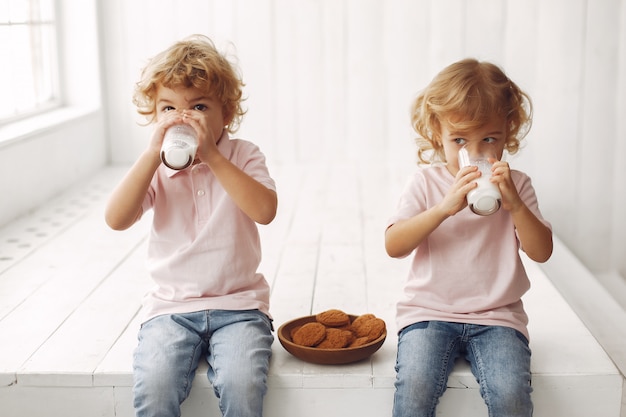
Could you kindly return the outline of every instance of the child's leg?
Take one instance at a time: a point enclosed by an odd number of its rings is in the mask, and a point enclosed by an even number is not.
[[[394,398],[393,417],[431,417],[435,415],[435,408],[446,387],[448,377],[453,368],[455,359],[459,356],[459,343],[462,326],[454,323],[432,322],[421,322],[405,328],[400,334],[399,338],[396,367],[397,375],[395,385],[396,390]]]
[[[203,323],[201,312],[194,321],[194,315],[159,316],[143,324],[139,334],[139,343],[134,355],[134,403],[137,417],[149,416],[154,417],[171,417],[180,416],[180,405],[189,394],[194,376],[203,347],[202,339],[198,334],[197,323]]]
[[[530,362],[531,353],[526,338],[514,329],[500,326],[482,326],[470,338],[467,348],[467,358],[471,364],[473,373],[476,377],[480,385],[480,390],[489,410],[489,416],[497,417],[501,416],[514,417],[531,417],[533,410],[531,398],[531,385]]]
[[[212,333],[209,343],[208,359],[209,365],[209,378],[219,399],[219,405],[224,417],[262,417],[263,399],[267,389],[266,382],[273,339],[271,323],[267,316],[257,310],[247,311],[227,311],[219,310],[210,312],[210,326]]]

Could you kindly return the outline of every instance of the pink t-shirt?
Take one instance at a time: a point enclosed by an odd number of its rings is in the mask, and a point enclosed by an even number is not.
[[[238,208],[206,164],[201,163],[184,170],[176,171],[162,165],[157,169],[142,205],[143,212],[153,208],[154,214],[149,243],[147,267],[157,286],[144,297],[145,321],[158,315],[191,312],[213,309],[240,310],[257,309],[269,315],[269,286],[263,275],[257,272],[261,257],[260,240],[256,223]],[[267,169],[264,156],[256,145],[243,140],[229,138],[225,132],[218,142],[218,150],[234,164],[269,189],[275,190],[275,184]]]
[[[528,337],[527,324],[528,320],[520,297],[529,289],[530,284],[519,255],[520,244],[509,212],[502,209],[490,216],[478,216],[467,207],[455,215],[447,219],[415,249],[402,300],[397,305],[397,324],[399,329],[418,322],[433,320],[484,325],[497,325],[511,327]],[[454,178],[443,165],[434,165],[418,170],[408,183],[400,199],[396,213],[389,221],[389,225],[410,218],[440,202],[453,183]],[[522,172],[513,170],[512,177],[521,198],[529,208],[546,226],[551,227],[541,216],[530,178]]]

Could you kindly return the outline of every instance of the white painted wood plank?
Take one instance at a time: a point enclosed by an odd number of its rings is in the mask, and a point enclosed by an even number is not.
[[[104,225],[100,211],[91,213],[52,242],[41,248],[28,259],[28,264],[24,264],[25,271],[14,267],[2,276],[9,279],[11,274],[28,274],[27,266],[31,263],[37,268],[42,265],[47,266],[47,271],[35,270],[35,273],[45,274],[46,281],[0,321],[0,333],[15,342],[0,345],[0,373],[15,371],[46,341],[108,274],[110,270],[142,236],[140,227],[135,234],[130,233],[124,243],[114,239],[113,232]],[[110,255],[102,257],[103,252]]]
[[[319,388],[321,389],[295,390],[274,390],[268,394],[265,404],[266,414],[274,416],[284,415],[310,417],[317,415],[336,417],[352,415],[371,416],[382,416],[391,414],[392,394],[391,390],[351,389]]]
[[[463,37],[464,43],[464,55],[476,57],[477,59],[486,60],[502,64],[505,45],[504,44],[505,39],[504,35],[506,22],[504,12],[507,3],[500,0],[487,0],[474,4],[465,2],[465,13],[464,17],[465,25],[465,33]]]
[[[210,14],[207,18],[211,20],[211,32],[206,34],[212,38],[214,37],[221,41],[236,42],[237,26],[236,12],[237,1],[227,0],[211,0],[212,10]]]
[[[296,105],[298,90],[295,85],[299,75],[294,69],[296,51],[299,47],[295,35],[295,27],[299,22],[294,15],[293,4],[292,0],[276,0],[274,10],[273,42],[272,73],[275,81],[274,96],[274,106],[270,116],[272,121],[273,135],[265,151],[276,161],[285,164],[298,160],[295,155],[299,155],[299,145],[297,117],[298,109]]]
[[[79,220],[92,210],[97,209],[108,196],[109,192],[121,171],[115,167],[103,170],[97,175],[72,187],[44,205],[0,228],[0,275],[10,268],[19,268],[19,263],[43,245],[54,239],[66,229]],[[31,291],[39,285],[47,277],[45,273],[38,274],[8,273],[0,282],[0,318],[4,316],[22,300],[23,296],[20,291]],[[43,272],[47,267],[40,265]]]
[[[590,270],[603,270],[610,261],[610,251],[597,249],[605,246],[614,226],[611,221],[611,217],[598,213],[610,213],[614,204],[611,195],[613,181],[620,183],[622,188],[621,195],[626,193],[623,178],[616,177],[612,159],[608,157],[615,151],[618,142],[623,142],[623,137],[615,134],[617,119],[625,116],[616,114],[615,99],[608,99],[615,96],[615,88],[618,82],[618,57],[616,53],[618,46],[624,40],[612,35],[618,33],[619,11],[625,6],[621,0],[605,0],[601,2],[587,2],[585,33],[584,79],[581,94],[581,138],[577,151],[576,171],[580,173],[577,179],[576,214],[576,236],[575,253]],[[589,138],[606,138],[603,140],[589,140]],[[624,160],[616,162],[619,166],[624,164]],[[607,179],[600,182],[598,178]],[[598,83],[598,79],[606,82]]]
[[[430,2],[430,31],[427,44],[428,50],[428,63],[430,71],[430,79],[442,69],[453,62],[465,57],[464,33],[466,24],[465,17],[465,9],[469,7],[467,2],[462,0],[436,0]]]
[[[555,0],[548,2],[537,2],[538,14],[537,26],[536,65],[537,77],[536,90],[531,92],[535,108],[533,128],[528,137],[528,141],[536,141],[541,144],[536,156],[537,171],[528,173],[535,178],[534,184],[540,202],[551,199],[551,195],[558,194],[558,198],[550,203],[541,205],[544,216],[552,221],[555,230],[567,240],[572,239],[577,228],[576,219],[572,207],[576,207],[578,171],[578,145],[581,139],[580,130],[581,111],[579,97],[583,79],[582,52],[580,45],[584,43],[585,2],[578,0]],[[545,169],[558,159],[563,162],[557,170]],[[552,139],[564,137],[564,141]]]
[[[551,259],[546,263],[541,265],[541,269],[549,276],[551,281],[586,325],[591,329],[601,345],[610,354],[612,359],[622,372],[626,372],[626,352],[623,348],[626,344],[626,332],[624,328],[626,317],[624,310],[598,282],[594,277],[560,240],[556,238],[554,252]],[[589,343],[588,336],[585,340]],[[584,362],[589,363],[589,359]]]
[[[272,54],[268,52],[272,50],[272,5],[270,0],[237,0],[235,4],[235,28],[248,28],[252,30],[236,30],[236,35],[232,40],[236,47],[238,64],[243,75],[244,83],[245,108],[248,110],[238,135],[257,144],[262,149],[271,149],[271,144],[273,128],[273,108],[274,96],[273,89],[274,83]]]
[[[111,417],[115,417],[113,391],[111,387],[92,388],[60,387],[48,387],[44,389],[40,387],[30,387],[15,386],[7,388],[0,388],[0,400],[2,417]]]
[[[382,3],[375,0],[347,0],[346,25],[346,42],[347,69],[346,87],[346,133],[349,153],[348,158],[362,158],[377,161],[384,152],[385,129],[382,116],[384,113],[384,103],[381,99],[384,95],[384,64],[381,59],[382,53],[382,39],[379,35],[383,23],[382,14]]]
[[[593,374],[614,375],[617,371],[614,365],[589,331],[548,279],[538,265],[524,258],[525,264],[531,280],[531,288],[524,298],[525,307],[529,317],[529,329],[531,340],[531,348],[534,352],[531,365],[533,374],[557,375],[562,374]],[[578,340],[574,345],[571,340]]]
[[[615,398],[620,396],[621,378],[595,341],[547,281],[535,264],[527,266],[534,286],[525,301],[531,318],[532,347],[535,352],[533,368],[537,415],[582,415],[593,407],[601,406],[608,416],[615,416]],[[374,299],[383,315],[392,320],[395,308],[394,302],[400,294],[400,288],[406,274],[407,261],[388,259],[377,244],[382,237],[374,219],[385,217],[379,211],[385,206],[372,204],[378,212],[369,214],[369,221],[363,223],[363,241],[359,246],[349,242],[327,242],[322,247],[316,242],[302,242],[295,244],[285,239],[271,302],[286,319],[309,313],[315,304],[311,297],[315,290],[330,304],[332,292],[352,291],[359,296],[351,298],[371,309]],[[379,352],[366,361],[344,366],[320,366],[303,362],[288,354],[276,340],[268,382],[270,389],[268,400],[275,390],[288,390],[287,403],[296,397],[312,404],[311,413],[324,409],[313,400],[327,390],[342,392],[342,398],[364,389],[370,390],[367,398],[373,398],[374,392],[381,392],[386,400],[376,399],[367,409],[385,413],[383,406],[392,398],[395,375],[393,370],[397,339],[393,331]],[[123,333],[94,370],[94,386],[105,387],[115,384],[120,395],[116,402],[116,411],[120,416],[129,409],[128,394],[132,381],[131,363],[138,323],[128,315],[126,330],[120,324],[109,328],[111,332]],[[144,273],[141,265],[143,249],[137,248],[132,256],[123,264],[83,304],[94,309],[91,314],[80,314],[80,308],[71,316],[30,364],[33,368],[36,363],[47,365],[42,360],[58,341],[67,340],[88,326],[77,317],[93,317],[95,321],[102,320],[98,306],[104,306],[123,286],[134,285],[123,279]],[[466,364],[460,363],[451,376],[448,390],[442,401],[439,413],[455,413],[460,405],[481,414],[483,405],[473,377]],[[202,365],[196,377],[194,393],[184,408],[192,410],[214,401],[211,388],[206,378],[206,365]],[[57,369],[57,374],[42,375],[39,381],[52,384],[83,384],[85,375],[78,373],[68,376]],[[586,385],[590,374],[595,388],[592,395],[554,402],[564,392],[572,392]],[[338,193],[339,187],[333,191],[326,189],[322,192],[321,221],[308,226],[322,229],[330,219],[324,212],[335,208],[326,204],[327,196]],[[321,191],[324,187],[311,182],[301,191],[305,194],[319,186]],[[354,174],[342,176],[347,184],[356,180]],[[139,293],[146,288],[135,288],[136,295],[128,297],[138,302]],[[94,224],[100,222],[99,217],[87,217]],[[347,210],[351,209],[351,198],[346,199]],[[564,332],[555,341],[554,332]],[[291,171],[284,170],[285,175],[293,175]],[[570,334],[577,340],[571,344]],[[300,297],[300,306],[293,300]],[[384,294],[376,298],[378,290]]]
[[[301,188],[303,173],[297,165],[291,164],[280,164],[273,161],[268,161],[271,176],[275,179],[276,183],[278,198],[278,207],[275,219],[267,226],[258,225],[261,241],[263,258],[259,267],[259,271],[264,274],[271,286],[273,286],[276,279],[283,253],[283,249],[285,242],[289,235],[292,222],[294,217]]]
[[[94,370],[93,381],[94,386],[133,387],[132,369],[133,353],[137,345],[137,337],[140,325],[140,312],[130,321],[126,328]]]
[[[209,18],[212,16],[212,2],[204,0],[189,0],[182,4],[178,1],[174,0],[168,0],[167,4],[163,4],[162,7],[153,7],[157,10],[160,10],[163,16],[160,20],[161,24],[167,24],[171,29],[169,35],[173,37],[175,41],[186,37],[193,34],[198,34],[211,35],[213,20]],[[167,47],[168,45],[164,45],[163,49]]]
[[[302,178],[300,186],[300,190],[291,222],[290,231],[286,241],[290,244],[301,243],[310,243],[317,244],[321,236],[321,227],[322,217],[318,214],[323,212],[326,201],[326,189],[329,179],[329,174],[324,166],[320,164],[301,165]]]
[[[626,177],[626,141],[616,139],[613,154],[615,170],[613,174],[613,186],[611,198],[614,202],[612,210],[612,222],[613,226],[611,240],[609,245],[612,255],[611,269],[619,273],[626,283],[626,258],[623,254],[626,247],[626,217],[622,214],[626,212],[626,192],[624,192],[624,184],[622,179]],[[621,42],[617,51],[619,73],[616,88],[617,105],[616,109],[617,117],[616,132],[622,132],[626,131],[626,111],[626,42]],[[618,35],[618,39],[626,39],[626,6],[622,3]],[[624,407],[626,411],[626,391],[625,389]],[[626,292],[622,295],[626,298]]]
[[[118,269],[114,269],[110,275],[89,294],[63,322],[60,326],[28,360],[17,374],[21,385],[47,385],[46,380],[54,375],[56,386],[67,385],[79,386],[92,384],[93,372],[115,342],[139,310],[142,297],[152,285],[144,269],[145,245],[130,253],[130,258]],[[120,241],[125,239],[120,235]]]
[[[372,383],[371,364],[369,359],[355,363],[340,365],[325,365],[305,364],[304,369],[304,379],[303,388],[314,390],[327,388],[340,389],[345,389],[372,388]]]
[[[273,348],[268,377],[268,387],[276,388],[303,389],[304,385],[304,379],[303,370],[306,363],[298,359],[283,349],[276,337]]]
[[[414,142],[415,133],[410,124],[410,106],[413,99],[430,81],[427,54],[424,53],[424,48],[428,47],[430,35],[429,2],[425,1],[402,0],[384,3],[383,54],[383,59],[386,63],[384,80],[385,86],[385,137],[384,141],[387,152],[387,163],[396,170],[398,165],[411,166],[416,162],[416,148]],[[371,164],[367,170],[381,169],[380,164]],[[363,188],[368,188],[370,179],[369,175]],[[381,178],[380,173],[377,178],[386,179],[386,175]]]
[[[513,0],[507,1],[504,11],[504,39],[502,63],[509,77],[513,80],[525,91],[534,91],[534,85],[538,76],[533,65],[528,64],[536,62],[537,56],[536,46],[538,42],[537,34],[538,7],[536,2]]]
[[[333,136],[329,135],[325,125],[324,114],[323,59],[323,37],[319,35],[323,28],[321,22],[324,3],[313,0],[304,0],[290,7],[295,21],[290,36],[294,38],[295,47],[293,50],[292,63],[289,67],[296,75],[293,86],[296,110],[295,114],[296,136],[296,156],[297,160],[309,161],[323,159],[328,148],[325,143],[333,140]]]
[[[323,220],[321,241],[322,245],[329,244],[352,244],[359,245],[362,240],[362,225],[363,208],[360,193],[358,174],[354,163],[340,162],[327,166],[328,176],[325,186],[326,192],[324,210],[316,214]]]
[[[354,259],[362,259],[360,247],[326,245],[321,249],[320,258],[320,271],[317,277],[313,303],[313,312],[317,313],[334,308],[342,310],[350,314],[359,315],[371,312],[367,304],[365,275],[362,262],[350,265]],[[327,269],[333,269],[333,271],[323,271]]]
[[[265,406],[266,414],[275,416],[296,415],[304,417],[312,417],[323,413],[331,417],[339,417],[355,411],[366,417],[390,414],[393,397],[393,388],[380,389],[364,388],[339,388],[299,389],[274,387],[270,389],[266,397]],[[33,388],[20,389],[15,388],[0,390],[0,399],[9,412],[5,413],[8,417],[20,417],[24,415],[39,417],[54,415],[76,417],[81,416],[130,417],[134,415],[132,408],[132,395],[129,388],[115,389],[114,410],[111,406],[110,396],[89,390],[74,388],[60,390],[50,389],[46,392]],[[582,417],[590,415],[600,415],[608,417],[619,417],[619,412],[611,402],[611,398],[584,384],[577,384],[577,388],[565,390],[559,388],[559,382],[546,385],[540,381],[535,384],[533,396],[536,417],[547,417],[564,415],[576,417]],[[438,409],[438,415],[443,417],[460,415],[469,416],[484,416],[487,410],[476,389],[448,389],[444,395]],[[195,385],[189,398],[182,406],[183,417],[190,417],[216,408],[216,401],[211,388]],[[26,397],[28,406],[23,405]],[[587,401],[591,396],[595,401]],[[32,401],[35,397],[41,401]]]
[[[318,87],[323,93],[323,99],[321,111],[322,134],[324,138],[324,147],[319,157],[320,161],[340,160],[348,155],[351,150],[346,139],[348,126],[345,122],[347,117],[346,99],[347,95],[347,79],[350,75],[348,72],[346,42],[346,15],[347,5],[345,1],[324,1],[320,3],[322,8],[321,25],[321,33],[317,35],[322,39],[321,74],[321,83],[318,83]],[[314,118],[312,122],[319,122]]]
[[[270,311],[275,321],[275,325],[279,326],[285,322],[295,318],[311,314],[313,296],[319,251],[318,246],[294,244],[284,248],[280,266],[276,280],[273,286],[270,301]]]

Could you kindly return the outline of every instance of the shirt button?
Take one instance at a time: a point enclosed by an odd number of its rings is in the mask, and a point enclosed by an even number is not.
[[[203,196],[205,195],[205,191],[203,190],[198,190],[197,193],[198,196]]]

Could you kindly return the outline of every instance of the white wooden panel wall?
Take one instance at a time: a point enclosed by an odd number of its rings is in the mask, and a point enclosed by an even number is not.
[[[533,175],[543,211],[553,223],[556,232],[592,271],[617,271],[626,277],[626,206],[625,167],[626,153],[626,0],[279,0],[132,0],[100,1],[112,163],[130,162],[145,146],[149,129],[137,126],[138,118],[130,101],[133,85],[147,59],[176,40],[193,33],[206,33],[221,47],[228,47],[237,57],[246,82],[248,112],[239,136],[258,143],[273,163],[327,163],[353,157],[395,184],[413,166],[415,149],[407,115],[411,98],[445,65],[470,55],[502,65],[513,79],[533,96],[536,122],[520,155],[510,158],[511,163]]]
[[[619,12],[618,37],[619,41],[617,53],[618,59],[618,77],[615,84],[616,90],[616,114],[617,120],[615,133],[610,136],[614,142],[613,156],[614,168],[612,187],[609,191],[612,197],[613,203],[610,222],[612,229],[612,233],[610,245],[611,251],[611,260],[609,268],[619,271],[622,277],[626,277],[626,220],[626,173],[626,74],[626,6],[622,0]],[[609,153],[607,159],[611,158]]]

